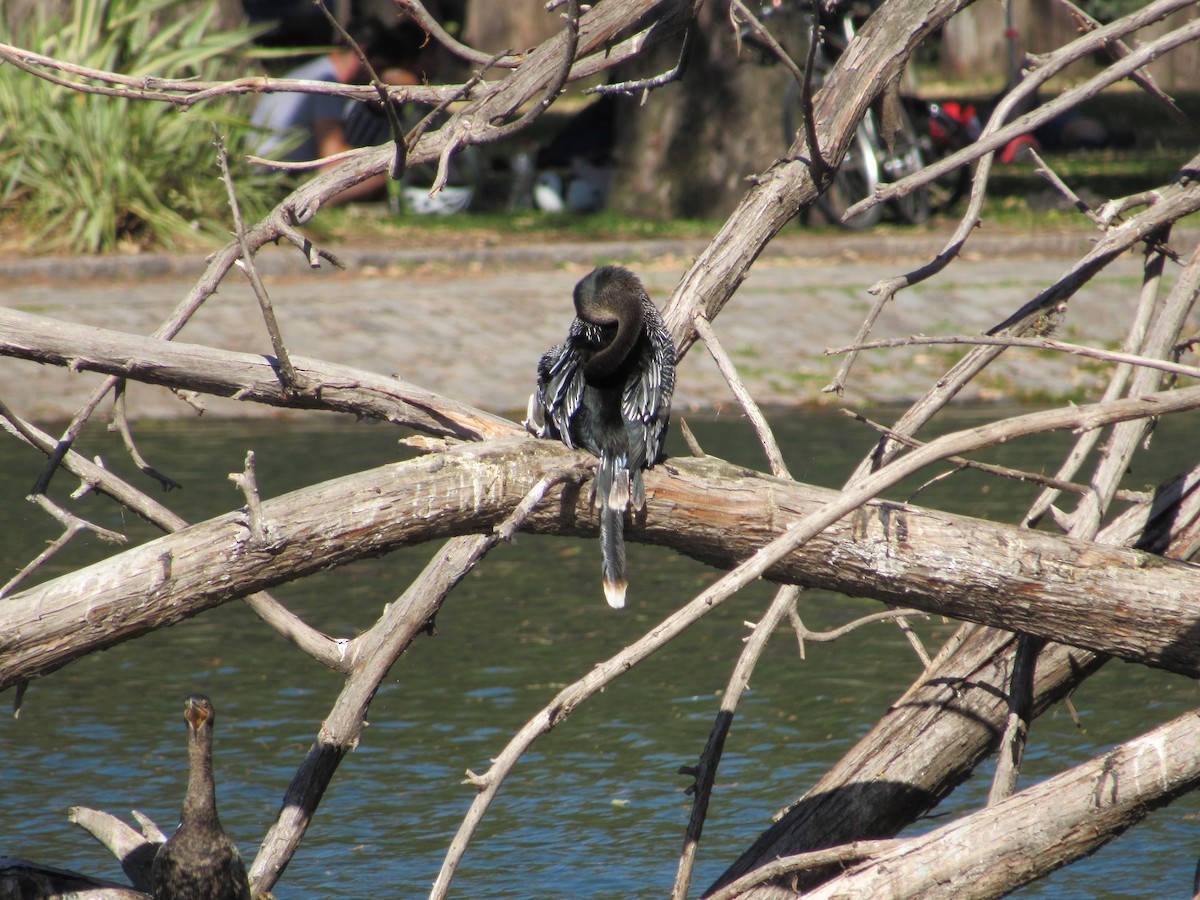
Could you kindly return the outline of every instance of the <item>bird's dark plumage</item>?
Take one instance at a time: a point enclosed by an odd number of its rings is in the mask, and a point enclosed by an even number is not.
[[[652,467],[662,456],[675,378],[675,348],[659,314],[636,275],[620,266],[606,266],[595,269],[577,284],[574,291],[575,317],[565,342],[546,352],[538,363],[538,389],[530,399],[527,427],[536,435],[560,440],[569,447],[586,449],[600,459],[594,487],[594,503],[600,509],[604,583],[607,602],[616,609],[624,605],[626,586],[623,522],[627,508],[642,509],[646,503],[641,470]]]
[[[251,895],[246,870],[235,845],[222,830],[217,816],[212,765],[212,743],[215,712],[211,699],[202,695],[191,695],[186,701],[184,714],[189,732],[189,781],[179,825],[172,837],[157,851],[152,867],[152,889],[155,900],[250,900]]]

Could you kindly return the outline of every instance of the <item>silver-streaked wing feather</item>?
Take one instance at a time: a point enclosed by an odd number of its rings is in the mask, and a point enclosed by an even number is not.
[[[581,405],[585,384],[582,368],[582,361],[573,345],[569,343],[554,348],[543,355],[539,363],[539,400],[547,425],[553,429],[551,436],[556,437],[572,449],[577,449],[571,434],[571,421]]]
[[[645,454],[644,466],[652,467],[661,455],[675,381],[675,353],[673,344],[658,312],[649,298],[643,296],[645,331],[651,346],[650,359],[626,385],[622,398],[622,413],[627,422],[631,441],[638,443]]]

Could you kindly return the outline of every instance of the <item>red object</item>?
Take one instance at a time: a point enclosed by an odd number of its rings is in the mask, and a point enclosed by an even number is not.
[[[1020,156],[1023,149],[1040,150],[1040,145],[1034,136],[1030,134],[1026,134],[1018,137],[1009,142],[1004,148],[1001,153],[1000,158],[1000,163],[1011,163],[1017,160]]]
[[[963,104],[956,101],[948,101],[940,105],[940,110],[961,127],[961,133],[971,140],[977,139],[981,128],[977,112],[973,104]],[[930,135],[936,145],[941,146],[951,144],[951,135],[945,126],[934,116],[929,123]]]

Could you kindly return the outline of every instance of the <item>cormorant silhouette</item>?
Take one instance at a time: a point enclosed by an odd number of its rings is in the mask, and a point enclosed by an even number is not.
[[[642,510],[646,502],[641,470],[651,468],[662,456],[675,380],[675,348],[660,316],[636,275],[621,266],[603,266],[586,275],[574,288],[575,317],[565,342],[544,353],[538,364],[538,388],[530,399],[526,426],[534,435],[558,439],[571,448],[584,448],[600,459],[592,500],[600,512],[604,592],[610,607],[623,607],[627,585],[623,528],[626,509]]]
[[[187,698],[184,714],[188,726],[189,746],[189,781],[178,828],[169,840],[159,848],[152,865],[151,880],[153,896],[158,900],[250,900],[251,894],[246,869],[234,844],[221,828],[217,815],[212,764],[212,746],[215,709],[208,696],[196,694]]]

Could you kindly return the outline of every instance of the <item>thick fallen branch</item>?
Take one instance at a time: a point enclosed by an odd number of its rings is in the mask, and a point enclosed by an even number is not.
[[[151,872],[154,857],[166,839],[155,823],[143,814],[135,810],[134,815],[142,826],[144,831],[139,832],[115,816],[107,812],[81,806],[69,808],[68,815],[69,820],[87,831],[116,856],[134,889],[148,893],[152,890]]]
[[[850,492],[839,493],[776,480],[708,459],[670,461],[647,475],[648,517],[629,528],[629,539],[661,544],[727,569],[775,543],[775,551],[799,543],[765,571],[769,578],[864,596],[1041,636],[1194,676],[1200,672],[1200,642],[1192,598],[1200,594],[1200,568],[1144,554],[897,504],[877,501],[842,519],[857,503]],[[0,689],[55,670],[74,658],[284,581],[417,542],[495,527],[538,482],[578,457],[550,442],[514,439],[460,448],[351,475],[264,502],[261,512],[273,538],[268,547],[252,546],[244,513],[233,513],[201,523],[9,598],[0,611]],[[1200,387],[1099,406],[1037,413],[1006,421],[1009,436],[1055,427],[1092,427],[1154,412],[1161,414],[1200,406]],[[595,535],[595,524],[586,490],[559,487],[529,519],[527,530],[563,535]],[[927,461],[997,441],[996,425],[940,438],[901,460]],[[864,481],[863,492],[878,488],[898,463]]]
[[[1008,650],[1016,639],[1011,635],[984,628],[944,649],[936,665],[889,710],[876,726],[718,880],[718,885],[770,862],[778,856],[860,839],[892,835],[933,806],[972,771],[976,763],[994,747],[1008,712],[1005,692],[1011,666]],[[1139,547],[1176,558],[1189,559],[1197,548],[1196,472],[1161,485],[1152,502],[1131,508],[1096,537],[1102,543]],[[1105,661],[1101,656],[1053,644],[1038,659],[1034,689],[1034,715],[1067,694]],[[769,884],[746,895],[764,900],[784,900],[824,880],[803,874],[798,885]],[[882,769],[890,774],[884,782],[877,777]]]
[[[42,900],[65,900],[69,898],[86,898],[90,900],[151,900],[150,895],[116,883],[94,878],[75,872],[44,865],[15,857],[2,856],[0,860],[0,896],[17,898],[36,897]]]
[[[964,628],[943,649],[932,666],[881,718],[876,725],[717,880],[718,887],[783,857],[818,847],[835,846],[869,837],[889,837],[932,808],[973,771],[976,764],[995,747],[1010,709],[1005,691],[1011,674],[1011,651],[1017,636],[996,629]],[[1200,522],[1199,472],[1193,472],[1162,485],[1153,502],[1133,507],[1097,535],[1098,542],[1124,546],[1133,545],[1175,558],[1190,558],[1197,545]],[[1035,671],[1032,712],[1035,716],[1062,699],[1109,658],[1053,643],[1040,654]],[[791,900],[800,890],[815,887],[830,873],[800,874],[798,884],[766,883],[746,893],[757,900]],[[889,772],[886,781],[877,778],[880,770]]]
[[[1009,707],[1004,690],[1011,672],[1011,652],[1017,636],[997,630],[976,628],[949,658],[937,661],[924,680],[891,706],[876,725],[715,881],[710,893],[783,856],[860,840],[891,837],[936,805],[972,772],[998,743]],[[1037,713],[1064,697],[1078,681],[1095,672],[1105,660],[1093,654],[1055,644],[1038,659],[1035,688]],[[751,889],[745,896],[760,900],[789,900],[829,878],[828,869],[805,873],[797,885],[775,880]]]
[[[1102,846],[1158,807],[1200,784],[1200,715],[1195,710],[1082,765],[1018,793],[1000,803],[921,836],[913,838],[805,894],[806,898],[860,897],[985,898],[1000,896]],[[1039,837],[1030,841],[1031,831]]]

